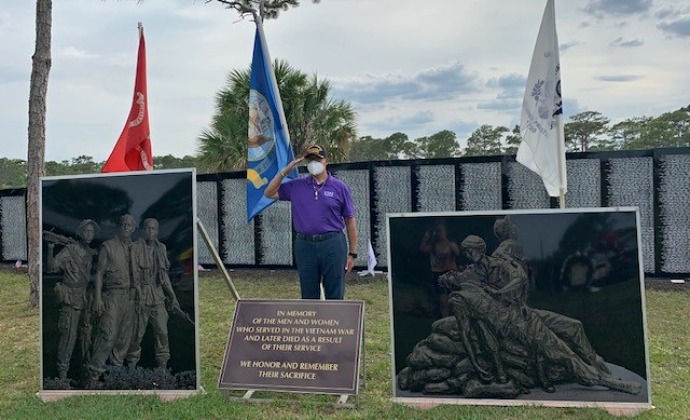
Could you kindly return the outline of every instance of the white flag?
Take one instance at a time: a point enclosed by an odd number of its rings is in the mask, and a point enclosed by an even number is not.
[[[522,141],[518,149],[517,161],[541,176],[549,196],[558,197],[567,191],[563,121],[559,51],[555,23],[554,0],[548,0],[545,9],[531,63],[523,103],[521,122],[521,131]]]
[[[373,277],[376,264],[377,266],[377,261],[374,252],[372,244],[370,240],[369,239],[368,246],[368,263],[367,270]]]

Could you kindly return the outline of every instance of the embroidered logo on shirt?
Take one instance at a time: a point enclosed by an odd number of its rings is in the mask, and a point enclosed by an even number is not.
[[[332,191],[324,191],[324,196],[328,197],[332,197],[334,196],[334,192]]]

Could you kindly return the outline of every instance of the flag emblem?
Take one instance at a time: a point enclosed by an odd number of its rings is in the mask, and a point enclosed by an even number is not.
[[[555,87],[553,80],[537,80],[534,84],[531,91],[531,95],[535,102],[538,115],[542,121],[537,121],[533,114],[529,114],[529,117],[526,122],[526,128],[531,132],[535,134],[539,128],[545,135],[547,123],[550,130],[554,129],[558,123],[557,116],[563,114],[560,75],[559,66],[556,66],[556,70]],[[548,92],[554,92],[553,97],[549,99]],[[550,105],[547,101],[553,101]]]
[[[265,97],[255,89],[251,89],[249,97],[249,122],[248,145],[248,161],[253,162],[264,159],[272,151],[275,144],[275,138],[274,121],[270,107]]]

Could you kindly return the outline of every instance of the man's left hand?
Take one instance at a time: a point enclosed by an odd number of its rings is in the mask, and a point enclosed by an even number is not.
[[[355,258],[350,255],[347,256],[347,257],[345,269],[346,273],[349,273],[354,268],[355,264]]]

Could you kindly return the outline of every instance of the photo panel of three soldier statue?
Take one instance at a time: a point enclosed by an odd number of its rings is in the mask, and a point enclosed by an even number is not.
[[[194,169],[164,171],[43,178],[41,184],[42,273],[41,278],[41,390],[200,390],[197,315],[197,278],[195,248],[196,190]]]

